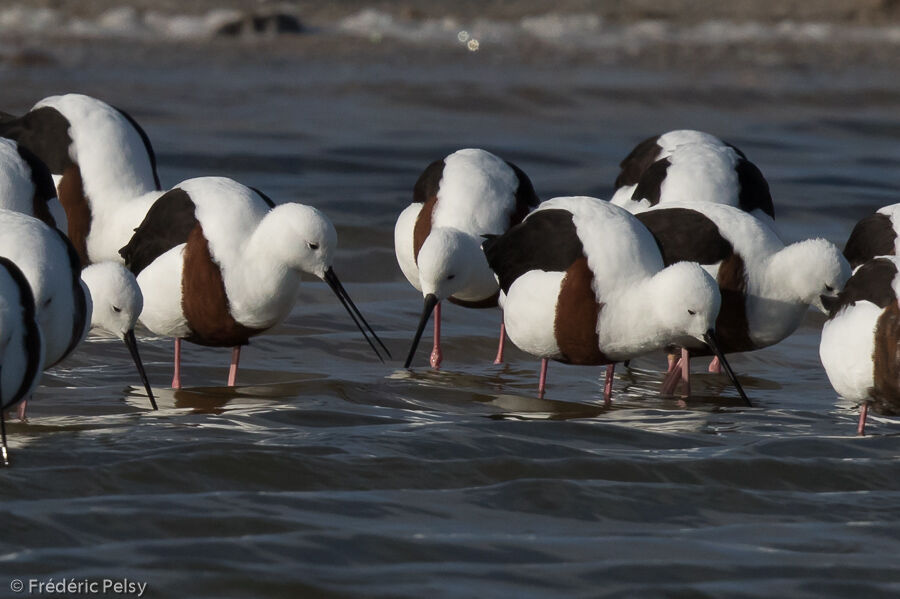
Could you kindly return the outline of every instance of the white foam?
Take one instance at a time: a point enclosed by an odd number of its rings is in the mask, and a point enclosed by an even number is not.
[[[485,16],[469,21],[449,16],[412,18],[395,16],[388,12],[366,7],[355,14],[338,18],[334,22],[317,23],[317,30],[380,41],[394,40],[425,45],[449,46],[461,44],[476,49],[491,45],[536,41],[549,46],[599,51],[611,48],[623,48],[632,51],[655,45],[714,46],[756,43],[848,43],[900,45],[900,25],[873,26],[861,24],[810,22],[786,20],[775,23],[741,22],[717,19],[691,24],[682,24],[649,19],[625,24],[607,22],[595,14],[564,14],[552,12],[513,19],[502,19]],[[238,21],[247,14],[239,10],[215,9],[199,15],[168,14],[153,10],[143,11],[130,7],[113,8],[97,16],[85,17],[73,16],[61,9],[33,7],[21,4],[0,8],[0,34],[36,34],[90,38],[121,38],[147,40],[201,40],[213,37],[224,24]],[[250,35],[269,35],[265,31]]]
[[[900,27],[784,21],[775,24],[721,20],[711,20],[695,24],[684,25],[655,20],[646,20],[625,24],[607,23],[596,14],[568,14],[548,13],[510,21],[480,18],[468,23],[451,17],[414,19],[402,18],[374,9],[366,9],[339,20],[333,28],[342,33],[370,38],[375,41],[393,39],[409,42],[445,45],[464,43],[476,38],[483,44],[533,39],[552,46],[601,50],[614,47],[637,49],[658,44],[691,45],[727,45],[760,42],[804,42],[833,43],[837,41],[900,44]]]
[[[240,20],[245,15],[241,11],[226,9],[215,9],[201,15],[170,15],[154,11],[141,11],[133,7],[119,7],[108,10],[95,17],[71,17],[59,10],[48,8],[34,8],[26,6],[14,6],[9,8],[0,8],[0,33],[11,34],[39,34],[83,38],[139,39],[148,41],[174,39],[186,40],[193,39],[206,39],[214,36],[223,25]]]

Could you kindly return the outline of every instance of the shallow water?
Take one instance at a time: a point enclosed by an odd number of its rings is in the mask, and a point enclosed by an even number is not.
[[[444,308],[444,369],[431,371],[424,341],[411,371],[401,367],[422,303],[393,258],[392,227],[424,165],[458,147],[481,146],[497,152],[528,172],[540,196],[586,194],[609,197],[617,163],[639,139],[668,129],[690,127],[711,131],[741,147],[768,177],[785,239],[823,236],[842,244],[856,219],[896,199],[900,180],[900,94],[890,72],[751,68],[694,71],[543,60],[416,48],[341,53],[339,39],[314,39],[295,44],[146,45],[111,41],[74,44],[47,64],[0,67],[1,108],[13,113],[54,92],[81,91],[102,97],[133,113],[155,142],[164,186],[200,174],[227,174],[280,200],[312,203],[331,215],[341,239],[335,268],[396,359],[379,364],[324,284],[309,280],[290,319],[245,349],[237,389],[223,388],[230,352],[187,345],[184,352],[185,390],[171,391],[171,341],[142,337],[140,346],[161,410],[150,412],[127,353],[116,340],[94,338],[45,377],[24,422],[9,425],[14,464],[0,484],[0,576],[25,580],[126,578],[148,583],[148,596],[531,596],[897,596],[900,578],[893,559],[900,550],[900,422],[874,417],[868,438],[855,438],[856,407],[836,397],[816,356],[822,317],[812,313],[798,332],[775,347],[730,359],[756,407],[744,409],[724,377],[695,370],[694,396],[683,403],[658,397],[663,356],[641,358],[616,374],[613,408],[602,406],[602,370],[551,364],[546,399],[535,398],[538,362],[513,348],[503,365],[493,366],[499,312]]]

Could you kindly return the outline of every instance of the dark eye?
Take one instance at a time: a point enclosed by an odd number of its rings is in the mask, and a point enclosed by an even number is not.
[[[121,308],[117,307],[118,306],[113,306],[113,308],[114,312],[118,313],[121,312]]]
[[[447,277],[447,280],[453,280],[455,278],[455,274],[452,274]]]
[[[690,310],[689,308],[688,312],[690,315],[694,315],[697,313],[693,310]]]
[[[319,248],[319,244],[308,242],[307,244],[309,249],[313,250],[317,250]]]
[[[834,288],[832,286],[826,285],[825,286],[826,291],[830,292],[834,291]]]

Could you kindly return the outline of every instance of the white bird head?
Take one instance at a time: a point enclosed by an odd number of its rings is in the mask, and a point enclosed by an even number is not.
[[[656,305],[657,315],[668,334],[672,335],[672,344],[681,345],[686,337],[699,340],[708,346],[718,358],[742,399],[749,407],[751,404],[719,346],[715,331],[715,324],[721,305],[721,294],[717,283],[699,264],[691,262],[680,262],[666,268],[655,275],[654,279],[659,287],[659,297],[666,298]]]
[[[273,208],[265,218],[273,219],[280,231],[277,240],[273,239],[272,247],[279,259],[292,268],[323,278],[327,270],[331,268],[337,244],[337,233],[329,218],[316,208],[298,203],[286,203]]]
[[[438,301],[445,299],[464,289],[469,285],[476,266],[487,262],[478,242],[471,236],[456,229],[439,227],[432,229],[420,248],[417,258],[420,285],[423,296],[434,295]]]
[[[721,297],[718,286],[713,278],[695,262],[679,262],[660,271],[653,277],[658,290],[657,296],[665,300],[656,303],[657,316],[667,334],[677,337],[688,337],[702,341],[709,331],[714,329],[721,302]]]
[[[405,366],[409,367],[425,327],[435,307],[440,301],[458,293],[478,287],[476,272],[480,271],[487,274],[490,286],[494,287],[496,282],[478,241],[471,236],[457,229],[446,227],[437,227],[432,229],[420,248],[417,258],[419,285],[424,298],[423,310]]]
[[[143,297],[134,275],[121,264],[113,262],[102,262],[86,267],[81,274],[82,280],[88,288],[92,304],[91,327],[102,329],[123,339],[128,332],[133,330],[143,308]]]
[[[156,411],[157,405],[138,351],[134,330],[135,324],[143,308],[143,296],[133,274],[120,263],[110,262],[101,262],[89,266],[83,270],[81,276],[83,284],[87,287],[91,314],[91,328],[98,328],[108,331],[124,341],[128,348],[149,398],[152,408]]]
[[[277,206],[271,210],[265,218],[273,220],[276,229],[270,246],[275,254],[277,260],[297,270],[316,275],[326,282],[341,302],[379,359],[384,360],[375,345],[375,341],[390,358],[390,353],[357,308],[332,268],[333,259],[337,244],[337,233],[329,218],[316,208],[296,203],[286,203]],[[368,334],[372,335],[374,342],[369,338]]]
[[[797,300],[814,306],[824,313],[828,313],[820,296],[836,297],[850,278],[852,271],[849,263],[835,244],[824,239],[818,238],[803,241],[789,245],[780,252],[779,260],[783,260],[787,272],[784,278],[788,287]]]

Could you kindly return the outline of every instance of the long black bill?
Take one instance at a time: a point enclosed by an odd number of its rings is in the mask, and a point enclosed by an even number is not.
[[[134,330],[129,330],[124,337],[124,341],[130,352],[143,384],[146,390],[153,410],[159,410],[151,389],[145,370],[138,352]]]
[[[424,306],[418,327],[416,331],[410,351],[403,368],[409,368],[420,340],[424,330],[433,311],[439,300],[434,294],[427,294],[424,299]]]
[[[384,363],[384,359],[378,349],[368,335],[366,329],[372,336],[390,359],[392,357],[389,351],[380,339],[355,305],[333,270],[330,266],[325,272],[324,279],[341,302],[368,343],[382,363]]]
[[[705,342],[718,358],[725,370],[728,376],[734,385],[740,396],[748,407],[752,407],[752,404],[745,393],[729,363],[727,361],[724,355],[719,348],[714,332],[711,328],[703,336]]]

